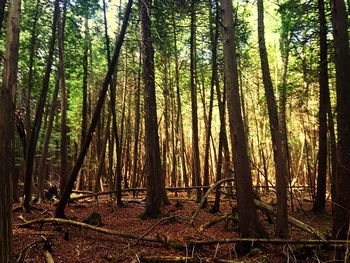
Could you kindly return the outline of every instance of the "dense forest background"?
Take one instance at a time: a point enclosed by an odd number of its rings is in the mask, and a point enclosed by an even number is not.
[[[65,217],[64,210],[72,191],[105,192],[110,191],[118,206],[123,208],[122,189],[147,188],[145,217],[160,214],[160,208],[169,202],[165,188],[195,189],[191,194],[199,203],[208,187],[221,180],[234,178],[233,189],[237,194],[239,219],[241,237],[264,236],[263,226],[259,226],[253,199],[259,192],[276,191],[277,214],[276,236],[288,238],[288,213],[298,206],[298,195],[300,188],[308,193],[315,212],[325,212],[327,201],[333,205],[333,239],[348,239],[350,194],[346,192],[350,185],[349,82],[350,69],[348,32],[349,4],[343,1],[303,0],[250,1],[212,0],[143,0],[138,1],[72,0],[0,0],[0,71],[4,72],[1,81],[1,166],[2,218],[7,214],[13,201],[22,203],[25,210],[31,210],[32,204],[46,202],[48,190],[57,189],[58,203],[55,217]],[[232,180],[226,180],[225,186],[232,190]],[[5,237],[6,227],[2,224],[0,235]],[[215,197],[220,201],[220,190]]]

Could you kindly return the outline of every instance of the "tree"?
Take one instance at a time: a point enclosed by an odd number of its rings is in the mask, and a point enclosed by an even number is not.
[[[76,162],[70,175],[65,188],[61,196],[60,202],[57,205],[55,217],[62,218],[66,217],[64,211],[73,188],[75,182],[84,160],[92,139],[92,137],[98,123],[107,91],[112,79],[112,76],[115,70],[118,61],[121,48],[124,41],[125,34],[127,27],[131,11],[132,4],[133,0],[129,0],[127,4],[126,10],[124,15],[122,27],[118,38],[116,42],[114,53],[101,89],[96,106],[95,110],[92,117],[91,123],[88,129],[80,152]]]
[[[320,55],[320,71],[319,80],[320,92],[319,115],[319,139],[318,166],[317,189],[317,193],[313,208],[313,211],[318,212],[324,212],[325,208],[326,201],[327,163],[327,115],[329,100],[328,73],[328,55],[327,32],[327,24],[325,12],[325,5],[324,0],[318,0],[319,23],[320,25],[319,31]]]
[[[1,138],[0,143],[0,160],[1,164],[0,169],[0,262],[8,263],[13,261],[12,246],[12,192],[13,188],[12,181],[15,175],[15,116],[15,98],[17,83],[18,57],[19,41],[19,31],[21,0],[13,0],[9,6],[9,10],[7,28],[7,37],[5,59],[2,86],[0,92],[0,134]]]
[[[53,18],[51,40],[50,38],[49,50],[46,67],[39,99],[37,106],[33,127],[30,134],[27,150],[26,159],[25,181],[24,184],[24,195],[23,208],[27,210],[30,206],[32,187],[32,177],[34,161],[34,157],[38,139],[39,133],[41,127],[42,121],[42,117],[46,101],[47,94],[49,86],[51,72],[52,70],[53,58],[55,46],[56,38],[56,34],[57,24],[59,13],[59,0],[55,0],[54,13]]]
[[[278,236],[288,238],[288,218],[287,195],[287,167],[285,150],[283,148],[283,140],[279,123],[277,108],[270,72],[265,41],[264,30],[264,13],[263,0],[258,0],[258,25],[259,47],[263,80],[268,108],[270,127],[272,139],[274,156],[275,166],[277,194],[277,211],[276,234]]]
[[[337,173],[335,181],[335,193],[333,221],[333,238],[338,239],[347,239],[348,235],[349,222],[350,218],[350,193],[348,190],[350,186],[350,103],[350,92],[349,88],[350,78],[350,67],[349,44],[346,9],[344,0],[331,0],[332,9],[332,18],[335,53],[336,79],[337,103],[337,125],[338,129],[337,158]]]
[[[146,197],[146,207],[143,215],[146,217],[154,217],[159,215],[162,202],[169,202],[168,200],[164,200],[163,191],[165,191],[162,176],[162,169],[160,155],[158,131],[157,125],[158,119],[157,120],[155,85],[154,64],[154,52],[152,44],[151,33],[150,4],[148,0],[140,0],[139,4],[141,19],[142,45],[142,67],[144,87],[145,132],[146,167],[145,173],[146,175],[147,188]]]
[[[197,0],[191,0],[191,25],[190,48],[190,78],[191,98],[192,120],[192,186],[201,186],[200,167],[199,141],[198,132],[198,118],[197,99],[196,64],[196,5]],[[196,201],[197,199],[198,203],[201,199],[202,194],[201,193],[201,189],[197,189]]]
[[[225,83],[227,91],[229,120],[231,135],[231,140],[233,152],[233,161],[235,169],[236,188],[238,205],[239,227],[239,231],[242,237],[262,236],[266,234],[257,216],[253,193],[251,172],[247,150],[246,139],[242,117],[241,110],[239,88],[237,64],[236,44],[233,14],[232,0],[221,0],[221,2],[223,13],[223,31],[224,53],[225,75]]]

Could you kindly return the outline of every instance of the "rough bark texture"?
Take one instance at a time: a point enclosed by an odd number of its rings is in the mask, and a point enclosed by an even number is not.
[[[18,59],[19,37],[20,10],[21,4],[21,0],[12,0],[9,9],[7,32],[7,39],[4,66],[3,84],[0,91],[0,134],[1,138],[0,143],[0,226],[0,262],[8,263],[13,261],[12,246],[12,203],[13,193],[12,195],[13,186],[12,181],[15,176],[15,158],[14,154],[15,150],[15,98],[17,82]]]
[[[329,95],[328,80],[328,60],[327,56],[328,51],[327,42],[327,24],[324,6],[325,6],[324,0],[318,0],[318,6],[320,29],[319,35],[320,45],[320,73],[319,77],[320,93],[319,116],[319,141],[318,164],[317,192],[313,209],[316,212],[322,212],[325,210],[326,198],[326,190],[327,158],[327,122],[328,100]]]
[[[155,90],[154,59],[154,52],[152,44],[151,33],[150,4],[148,0],[140,0],[139,3],[141,18],[142,44],[142,52],[144,91],[145,129],[145,146],[147,163],[145,172],[147,180],[146,205],[144,215],[151,217],[157,216],[160,212],[160,208],[162,203],[162,191],[165,191],[162,179],[162,169],[160,156],[159,141],[157,123],[156,97]]]
[[[350,186],[350,106],[350,92],[349,88],[350,78],[350,73],[349,42],[347,30],[347,18],[344,0],[331,0],[332,11],[335,52],[336,78],[337,104],[338,141],[337,150],[337,173],[335,189],[336,194],[334,202],[333,229],[333,237],[336,239],[348,239],[348,232],[350,216],[350,194],[349,190]]]
[[[199,148],[198,125],[198,120],[197,97],[196,72],[196,4],[197,0],[191,0],[191,32],[190,43],[191,49],[190,56],[190,73],[191,77],[190,78],[191,98],[192,118],[192,186],[201,186],[200,171],[200,161]],[[198,203],[201,199],[201,189],[197,189],[196,194],[197,192],[196,199]]]
[[[269,116],[270,127],[272,139],[275,165],[277,198],[277,212],[276,235],[282,237],[288,237],[288,218],[287,195],[287,166],[285,152],[283,148],[283,140],[279,124],[277,108],[270,72],[264,33],[264,13],[263,0],[258,0],[258,25],[259,47],[262,71]]]
[[[250,166],[247,152],[246,139],[242,118],[240,102],[236,53],[235,34],[233,21],[232,0],[221,0],[223,15],[223,30],[224,52],[224,57],[226,80],[225,78],[226,90],[227,88],[229,118],[231,135],[233,154],[233,160],[235,168],[235,173],[239,221],[239,230],[242,237],[248,237],[265,235],[265,231],[259,221],[254,201],[252,181]]]
[[[47,62],[43,81],[42,88],[37,106],[35,118],[32,130],[29,139],[26,157],[26,168],[25,172],[24,193],[24,199],[23,206],[26,210],[30,208],[31,195],[32,189],[32,177],[34,161],[34,157],[38,138],[40,129],[42,122],[42,117],[44,110],[50,79],[52,69],[54,50],[56,39],[56,34],[57,24],[59,12],[59,0],[56,0],[55,3],[51,38],[49,48],[49,53],[47,58]]]
[[[80,152],[77,160],[68,180],[60,200],[56,209],[56,217],[64,218],[64,211],[71,193],[78,174],[81,167],[84,161],[87,152],[91,142],[93,134],[97,125],[106,95],[109,86],[118,61],[119,56],[122,45],[124,41],[124,38],[131,11],[132,4],[132,0],[129,0],[126,9],[123,21],[122,29],[116,42],[114,54],[109,67],[104,81],[102,87],[96,106],[92,119],[91,123],[85,138],[84,143]]]

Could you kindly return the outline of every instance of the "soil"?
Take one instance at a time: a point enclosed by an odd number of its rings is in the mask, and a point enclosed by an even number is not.
[[[21,204],[14,204],[14,251],[17,256],[21,253],[21,262],[47,262],[44,256],[44,250],[48,250],[53,258],[54,262],[72,263],[79,262],[143,262],[142,257],[147,256],[185,256],[198,258],[198,262],[203,258],[219,259],[234,260],[238,262],[318,262],[331,261],[334,249],[317,246],[295,245],[276,245],[266,244],[256,245],[248,255],[237,255],[236,244],[224,244],[184,249],[177,249],[166,247],[160,243],[153,243],[141,241],[136,244],[136,240],[128,239],[101,233],[75,226],[50,224],[38,225],[22,228],[17,225],[22,223],[21,216],[28,220],[54,216],[55,207],[52,201],[35,205],[36,209],[30,212],[24,213],[18,208]],[[221,201],[220,213],[210,214],[211,201],[207,208],[201,210],[195,219],[192,227],[189,223],[192,215],[198,208],[198,203],[188,199],[186,194],[176,196],[171,195],[171,205],[162,208],[163,216],[155,219],[139,219],[144,209],[144,203],[140,197],[135,199],[131,196],[126,196],[124,201],[125,207],[119,209],[108,196],[78,201],[69,204],[66,210],[66,215],[69,219],[82,222],[95,212],[101,216],[102,223],[99,227],[142,236],[154,227],[146,237],[160,237],[185,243],[188,240],[209,240],[239,237],[237,226],[233,221],[226,222],[222,221],[200,232],[200,227],[204,224],[227,213],[231,213],[235,204],[235,200],[225,199]],[[308,197],[304,198],[300,194],[298,203],[294,198],[294,211],[289,214],[329,235],[331,228],[330,204],[327,205],[327,214],[315,214],[309,211],[312,205]],[[315,239],[309,235],[294,227],[290,227],[290,239]],[[274,225],[269,224],[264,213],[259,211],[259,216],[263,224],[273,238]],[[262,200],[271,204],[275,202],[272,194],[263,195]]]

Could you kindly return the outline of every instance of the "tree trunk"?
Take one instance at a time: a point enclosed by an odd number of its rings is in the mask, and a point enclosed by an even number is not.
[[[227,91],[228,101],[229,119],[231,134],[231,138],[233,153],[233,160],[235,169],[235,173],[239,221],[239,231],[242,237],[262,236],[267,235],[258,218],[254,201],[252,179],[248,155],[247,150],[246,139],[242,118],[240,100],[238,77],[235,33],[233,17],[233,13],[232,0],[221,0],[223,15],[223,33],[224,49],[225,79],[225,83]]]
[[[197,97],[196,69],[196,4],[197,0],[191,0],[191,29],[190,44],[191,48],[190,61],[190,75],[191,97],[192,119],[192,186],[201,186],[200,169],[199,141],[198,134],[198,120]],[[201,193],[201,189],[196,189],[196,201],[200,202],[202,194]]]
[[[31,94],[33,86],[33,79],[34,75],[33,68],[35,52],[36,42],[37,34],[36,36],[38,17],[39,19],[39,14],[40,0],[37,0],[35,14],[33,20],[33,24],[31,36],[31,41],[29,49],[30,54],[29,61],[28,82],[27,94],[26,101],[26,109],[25,122],[25,126],[27,133],[27,141],[29,141],[29,132],[31,128]]]
[[[173,12],[172,19],[173,28],[174,44],[175,67],[175,71],[176,93],[177,112],[176,125],[176,132],[178,140],[180,140],[180,144],[181,150],[179,151],[180,153],[183,180],[186,188],[189,186],[189,182],[187,174],[186,165],[185,147],[185,143],[183,127],[182,111],[181,102],[180,86],[179,73],[179,63],[178,59],[177,40],[177,39],[175,15]]]
[[[38,189],[39,199],[40,201],[44,199],[44,183],[46,178],[47,166],[46,162],[47,160],[48,150],[51,137],[52,130],[54,122],[54,118],[57,110],[57,100],[59,88],[60,86],[58,74],[57,74],[56,78],[54,91],[50,109],[50,113],[48,123],[46,130],[44,142],[43,147],[39,161],[38,172]]]
[[[163,199],[163,190],[165,193],[165,190],[162,178],[162,169],[160,155],[157,120],[156,101],[155,86],[154,63],[154,52],[151,37],[151,19],[149,15],[150,4],[148,0],[139,0],[139,5],[141,17],[142,45],[143,76],[144,86],[145,133],[146,160],[147,164],[145,173],[147,180],[146,205],[144,213],[144,216],[149,217],[155,217],[160,213],[160,209],[162,202],[170,202]]]
[[[325,6],[324,0],[318,0],[318,6],[320,29],[319,35],[320,51],[320,73],[319,77],[320,91],[319,118],[319,141],[318,164],[317,191],[315,202],[313,207],[313,211],[318,212],[324,212],[325,210],[326,199],[327,165],[327,118],[328,104],[329,102],[327,96],[329,97],[328,78],[328,65],[327,28],[327,24],[324,5]]]
[[[34,161],[34,157],[36,148],[41,125],[42,121],[42,117],[46,101],[47,94],[49,86],[51,72],[52,70],[53,58],[55,46],[56,38],[56,34],[57,24],[59,13],[59,0],[55,0],[54,14],[53,18],[52,31],[50,43],[49,48],[49,53],[47,58],[47,62],[43,81],[42,88],[37,106],[36,113],[32,130],[29,139],[26,157],[26,164],[24,188],[24,199],[23,206],[25,210],[30,208],[31,195],[32,189],[32,178]]]
[[[126,9],[123,21],[122,29],[116,42],[114,54],[109,67],[104,81],[100,93],[92,119],[91,123],[85,138],[83,146],[80,152],[77,160],[70,175],[66,186],[59,202],[56,209],[56,217],[64,218],[64,212],[65,208],[73,188],[76,179],[80,169],[84,161],[87,152],[91,142],[93,134],[98,122],[105,98],[108,88],[111,82],[112,76],[115,70],[118,60],[121,48],[124,41],[124,38],[131,11],[132,4],[132,0],[129,0]]]
[[[277,213],[276,232],[276,236],[287,238],[288,236],[288,218],[287,195],[287,170],[285,154],[283,147],[283,140],[279,124],[277,108],[270,72],[264,34],[264,13],[263,0],[258,0],[258,25],[259,47],[263,80],[268,108],[270,127],[272,139],[274,156],[275,165],[277,196]]]
[[[57,25],[58,27],[58,39],[59,61],[59,72],[61,88],[61,136],[60,154],[61,160],[60,175],[60,193],[62,193],[66,184],[67,176],[67,168],[68,164],[67,149],[68,145],[67,144],[67,95],[65,73],[64,50],[64,32],[65,28],[66,6],[67,2],[68,1],[64,0],[64,4],[63,11],[62,22],[60,16],[59,17]]]
[[[7,37],[2,86],[0,92],[0,134],[1,138],[0,143],[0,226],[0,238],[1,242],[0,249],[0,262],[9,263],[13,262],[12,243],[12,219],[13,179],[15,176],[15,111],[16,98],[15,97],[17,85],[18,56],[19,42],[19,33],[21,0],[12,0],[9,9],[7,31]]]
[[[133,169],[132,186],[133,188],[137,187],[138,177],[138,154],[139,148],[138,150],[139,139],[140,119],[140,106],[141,80],[141,74],[140,70],[141,66],[141,53],[140,51],[139,64],[139,68],[137,82],[135,102],[135,115],[134,138],[133,159]]]
[[[334,205],[333,226],[333,239],[347,239],[349,226],[350,214],[350,193],[348,190],[350,186],[350,107],[349,103],[350,99],[350,92],[349,88],[350,78],[350,68],[349,45],[346,10],[344,0],[332,0],[332,16],[335,52],[336,80],[337,102],[337,120],[338,134],[337,157],[337,171],[335,195]]]

